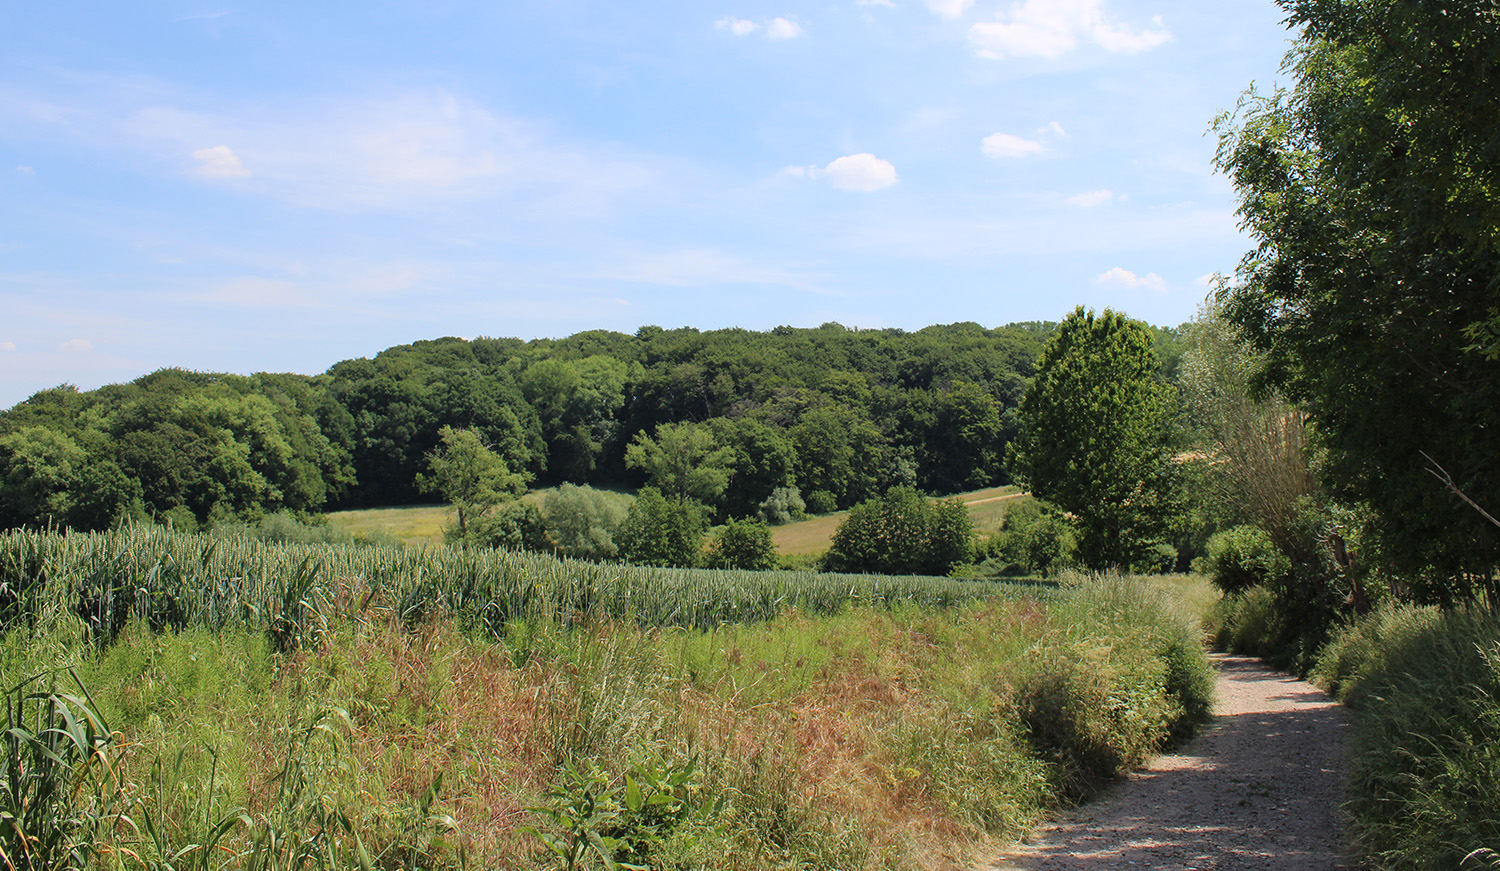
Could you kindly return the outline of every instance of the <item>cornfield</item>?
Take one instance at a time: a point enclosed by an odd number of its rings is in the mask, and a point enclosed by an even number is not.
[[[545,555],[447,547],[419,550],[355,545],[283,544],[184,533],[152,527],[128,527],[101,533],[0,532],[0,631],[29,627],[70,614],[80,619],[94,642],[105,645],[134,620],[159,629],[244,627],[268,632],[280,647],[295,647],[316,635],[335,612],[375,600],[392,609],[410,626],[441,614],[500,636],[513,620],[553,619],[566,624],[587,619],[629,620],[641,626],[705,628],[764,621],[793,608],[809,614],[832,614],[850,605],[943,607],[995,595],[1003,589],[993,584],[921,577],[652,568],[570,561]]]

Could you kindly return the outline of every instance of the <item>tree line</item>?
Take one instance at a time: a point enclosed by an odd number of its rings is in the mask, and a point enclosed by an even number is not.
[[[342,361],[319,376],[261,373],[247,376],[166,369],[86,393],[66,385],[40,392],[0,414],[0,527],[56,525],[97,530],[131,516],[196,527],[284,512],[307,516],[333,509],[430,502],[421,482],[445,428],[473,432],[525,486],[586,485],[635,488],[652,476],[640,437],[689,439],[706,446],[724,483],[703,501],[718,518],[755,516],[774,493],[793,489],[811,511],[845,509],[900,484],[939,494],[1008,482],[1004,451],[1017,432],[1016,410],[1053,323],[1024,323],[990,329],[968,322],[913,331],[778,327],[768,331],[641,328],[634,335],[594,330],[559,339],[438,339],[389,348],[373,357]]]

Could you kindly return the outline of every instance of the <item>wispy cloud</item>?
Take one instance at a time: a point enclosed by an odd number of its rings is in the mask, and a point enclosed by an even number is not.
[[[726,30],[738,37],[746,37],[763,30],[765,39],[778,40],[794,39],[805,35],[805,29],[794,20],[784,17],[775,17],[763,24],[747,19],[743,19],[732,16],[727,16],[716,20],[715,25],[716,29]]]
[[[93,345],[88,339],[82,338],[72,338],[63,342],[58,345],[58,350],[69,353],[87,353],[93,349]]]
[[[718,29],[727,30],[736,36],[747,36],[759,29],[760,25],[753,21],[729,16],[717,20],[714,26]]]
[[[784,172],[789,175],[813,178],[826,178],[835,189],[861,192],[872,192],[893,186],[898,183],[899,177],[894,165],[868,152],[839,157],[824,167],[788,167]]]
[[[1114,267],[1095,278],[1095,285],[1121,287],[1127,289],[1138,289],[1143,288],[1157,292],[1165,292],[1167,288],[1166,280],[1155,273],[1151,273],[1141,276],[1120,267]]]
[[[175,150],[194,159],[193,173],[201,177],[247,179],[245,190],[313,207],[339,210],[388,209],[432,202],[518,196],[549,200],[552,205],[575,213],[599,211],[616,197],[649,183],[652,173],[639,163],[613,155],[607,148],[555,142],[541,127],[518,118],[497,115],[481,105],[441,90],[405,92],[361,99],[320,99],[293,106],[243,106],[212,114],[170,105],[152,105],[129,113],[121,129],[145,149],[166,155]],[[208,144],[228,141],[235,147]]]
[[[1046,149],[1042,142],[1028,139],[1002,132],[997,132],[983,139],[981,148],[985,155],[995,158],[1022,158],[1043,153]]]
[[[975,0],[924,0],[926,7],[935,14],[944,19],[953,20],[961,18],[973,4]]]
[[[1134,53],[1151,49],[1171,40],[1172,36],[1159,17],[1153,19],[1151,28],[1134,28],[1114,22],[1105,13],[1105,0],[1026,0],[1014,4],[994,21],[976,23],[969,29],[969,38],[981,56],[997,59],[1018,56],[1060,57],[1087,42],[1110,52]]]
[[[766,38],[777,40],[793,39],[804,35],[806,31],[797,23],[781,16],[771,20],[766,29]]]
[[[249,177],[251,173],[242,163],[238,156],[227,146],[221,145],[194,150],[190,156],[199,163],[194,172],[199,176],[216,179]]]
[[[1067,204],[1083,208],[1094,208],[1114,201],[1116,197],[1112,191],[1107,189],[1101,189],[1078,194],[1064,199]]]

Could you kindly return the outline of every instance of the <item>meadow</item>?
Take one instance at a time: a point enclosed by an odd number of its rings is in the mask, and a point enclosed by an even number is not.
[[[423,505],[328,512],[325,516],[330,527],[339,532],[357,538],[369,538],[386,535],[409,545],[434,545],[443,543],[443,527],[454,522],[455,515],[451,505]],[[809,559],[820,555],[828,550],[833,534],[848,512],[842,511],[773,527],[772,539],[778,553],[785,557]],[[1007,505],[1021,496],[1019,489],[1012,485],[958,494],[968,508],[976,533],[984,537],[999,530]],[[545,499],[547,489],[527,495],[531,499]]]
[[[973,848],[1020,834],[1046,810],[1077,801],[1189,730],[1207,714],[1212,681],[1194,619],[1166,587],[1137,579],[1074,579],[1054,590],[928,578],[637,569],[493,552],[335,545],[278,545],[144,529],[86,535],[15,532],[0,534],[0,673],[10,689],[4,762],[31,775],[7,779],[0,812],[16,823],[0,834],[0,848],[14,867],[287,868],[610,867],[691,868],[957,868]]]

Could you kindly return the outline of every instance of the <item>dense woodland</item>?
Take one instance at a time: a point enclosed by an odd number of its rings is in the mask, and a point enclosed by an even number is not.
[[[369,358],[342,361],[317,377],[281,374],[229,375],[168,369],[85,393],[68,386],[42,391],[0,415],[0,526],[56,524],[97,530],[128,516],[173,520],[179,527],[211,524],[281,511],[308,514],[330,509],[431,502],[417,485],[444,426],[473,431],[534,487],[570,483],[636,487],[645,477],[623,463],[631,438],[665,423],[701,423],[719,448],[732,448],[729,482],[712,507],[725,517],[748,516],[778,487],[796,487],[815,509],[845,508],[904,483],[938,495],[1006,482],[1005,447],[1017,432],[1015,413],[1053,323],[1028,323],[989,329],[968,323],[917,330],[851,330],[832,323],[812,330],[781,327],[768,331],[641,328],[634,336],[597,330],[554,340],[447,338],[394,347]],[[1173,332],[1163,330],[1158,337],[1168,359],[1175,359]]]

